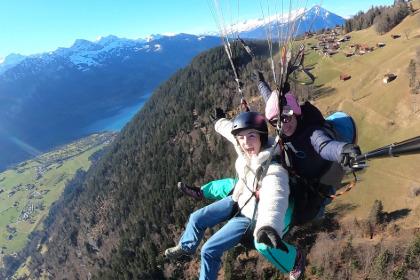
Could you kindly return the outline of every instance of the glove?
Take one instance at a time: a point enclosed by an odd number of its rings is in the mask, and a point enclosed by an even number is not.
[[[213,114],[210,115],[211,120],[214,122],[222,118],[225,118],[226,116],[226,115],[222,108],[216,107],[214,110]]]
[[[364,168],[358,167],[354,167],[356,157],[362,154],[361,153],[360,147],[354,144],[349,143],[342,147],[342,149],[340,159],[340,163],[345,172],[349,172],[356,171],[363,169]]]
[[[256,82],[265,82],[265,80],[262,72],[257,70],[254,70],[252,74],[251,75],[251,79],[255,81]]]
[[[277,233],[272,227],[268,226],[264,226],[259,229],[257,233],[257,241],[258,243],[262,243],[270,247],[280,249],[285,252],[288,253],[289,251],[287,247]]]

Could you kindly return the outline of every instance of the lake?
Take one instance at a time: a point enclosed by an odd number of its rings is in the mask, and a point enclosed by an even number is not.
[[[115,131],[117,132],[121,130],[134,116],[142,107],[147,100],[151,95],[147,95],[141,100],[134,104],[120,110],[113,116],[108,117],[97,121],[87,127],[86,130],[87,133],[92,133],[102,131]]]

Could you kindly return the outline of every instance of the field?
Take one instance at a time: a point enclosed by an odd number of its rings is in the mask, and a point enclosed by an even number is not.
[[[12,254],[23,248],[26,243],[28,235],[34,230],[42,228],[42,220],[48,213],[51,204],[59,198],[68,180],[72,179],[76,171],[79,169],[87,170],[91,164],[89,157],[94,153],[106,146],[112,141],[115,135],[110,133],[105,133],[101,134],[94,134],[70,144],[62,147],[31,160],[21,163],[13,168],[0,173],[0,257],[5,254]]]
[[[350,113],[355,119],[358,127],[358,143],[364,152],[386,145],[420,135],[420,94],[414,95],[410,93],[407,68],[411,59],[417,59],[420,63],[420,12],[410,15],[400,24],[389,32],[383,35],[378,35],[372,27],[368,29],[349,33],[351,40],[341,45],[338,53],[331,56],[325,56],[311,50],[307,55],[306,65],[314,65],[312,72],[317,77],[315,85],[333,89],[332,93],[316,99],[315,104],[325,113],[340,110]],[[361,180],[354,190],[336,200],[335,204],[345,203],[355,206],[354,210],[349,210],[345,218],[366,217],[375,199],[382,200],[385,211],[391,212],[403,209],[408,209],[409,214],[399,221],[401,225],[410,228],[420,228],[420,197],[413,195],[413,190],[420,189],[420,156],[396,157],[370,161],[367,170],[359,176]],[[345,57],[344,52],[348,52],[349,45],[358,43],[370,45],[374,50],[363,55],[354,55],[350,57]],[[381,81],[386,73],[394,73],[398,77],[387,85]],[[343,81],[338,78],[342,72],[351,75],[351,79]],[[306,42],[313,46],[316,42],[312,37]],[[392,39],[390,34],[398,34],[402,36],[397,39]],[[385,47],[381,48],[375,46],[380,42],[386,43]]]

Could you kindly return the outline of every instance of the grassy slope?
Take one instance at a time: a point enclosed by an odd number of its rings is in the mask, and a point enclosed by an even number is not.
[[[351,43],[366,43],[370,46],[375,46],[377,42],[385,42],[386,46],[364,55],[347,58],[341,53],[331,57],[321,57],[313,71],[324,86],[336,89],[335,94],[317,100],[316,104],[325,112],[333,110],[343,110],[350,113],[356,120],[359,132],[359,144],[364,152],[377,147],[420,135],[420,112],[414,114],[412,110],[412,96],[409,92],[407,70],[410,59],[415,59],[416,48],[420,48],[420,38],[415,38],[420,32],[420,12],[416,14],[407,18],[399,25],[388,33],[383,35],[377,35],[373,28],[350,33],[352,37]],[[420,160],[419,156],[409,156],[400,158],[377,160],[369,162],[370,166],[362,176],[362,182],[358,183],[356,188],[336,201],[336,203],[351,203],[359,206],[346,217],[358,216],[363,217],[367,215],[375,199],[379,199],[383,201],[385,211],[389,212],[405,208],[412,210],[407,218],[401,221],[406,227],[420,227],[420,200],[409,196],[410,189],[414,186],[420,187]],[[399,78],[388,84],[382,82],[383,75],[389,72],[395,73]],[[353,78],[344,82],[339,80],[339,76],[342,72],[350,74]],[[400,34],[401,38],[393,40],[389,34]],[[411,30],[407,41],[404,30]],[[420,104],[420,97],[418,97],[417,103]]]
[[[42,177],[37,180],[35,177],[36,172],[36,168],[41,166],[42,164],[34,160],[27,161],[21,164],[16,168],[0,173],[0,188],[4,189],[4,192],[0,194],[0,245],[4,254],[9,254],[22,249],[26,242],[27,237],[33,230],[42,228],[42,220],[48,212],[51,204],[58,199],[62,192],[67,181],[71,179],[79,168],[86,170],[90,165],[89,156],[106,145],[98,139],[96,134],[87,138],[85,138],[90,140],[84,142],[80,141],[70,144],[52,152],[43,155],[37,158],[43,160],[64,158],[70,156],[70,158],[64,160],[62,164],[55,162],[51,162],[48,166],[49,170],[44,173]],[[13,187],[20,184],[24,185],[33,183],[36,187],[36,191],[40,192],[47,189],[49,191],[39,199],[29,199],[27,195],[31,192],[23,188],[10,198],[7,196]],[[35,203],[42,200],[45,206],[44,210],[36,210],[34,214],[30,220],[24,221],[18,219],[22,210],[28,202]],[[16,233],[12,234],[13,238],[8,240],[10,233],[7,232],[6,225],[16,228]],[[17,202],[18,206],[12,206]]]

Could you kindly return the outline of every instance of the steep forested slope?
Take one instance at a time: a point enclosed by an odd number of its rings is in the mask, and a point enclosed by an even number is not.
[[[132,278],[143,279],[163,277],[163,267],[162,252],[164,248],[173,244],[188,216],[195,206],[191,200],[180,196],[175,186],[178,180],[184,180],[191,183],[202,183],[210,179],[232,174],[232,149],[213,130],[209,117],[210,110],[215,106],[232,109],[238,105],[239,101],[229,64],[223,49],[217,48],[195,58],[190,66],[180,71],[158,89],[137,115],[123,130],[108,154],[104,156],[98,165],[89,172],[83,185],[77,188],[78,192],[56,217],[43,241],[43,249],[32,256],[31,267],[36,276],[42,274],[60,278],[63,274],[70,278],[86,278],[88,274],[97,275],[110,279]],[[238,56],[243,58],[235,62],[240,68],[244,68],[250,61],[246,55]],[[256,44],[253,48],[257,54],[261,54],[263,47]],[[245,67],[242,76],[249,76],[250,71]],[[255,87],[246,91],[255,96]]]

